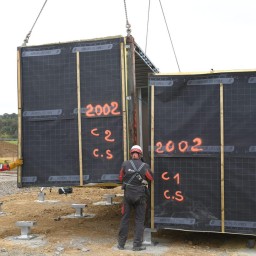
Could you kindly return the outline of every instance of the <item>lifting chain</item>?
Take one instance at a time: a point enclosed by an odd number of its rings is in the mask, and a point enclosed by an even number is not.
[[[46,4],[48,0],[45,0],[45,1],[36,19],[32,27],[26,36],[22,45],[22,47],[26,46],[28,42],[31,35],[33,29],[38,19]]]
[[[130,36],[131,34],[131,26],[128,20],[127,8],[126,4],[126,0],[124,0],[124,5],[126,18],[126,22],[127,36]]]

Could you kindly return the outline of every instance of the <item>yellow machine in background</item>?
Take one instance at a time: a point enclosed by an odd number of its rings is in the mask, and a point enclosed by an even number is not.
[[[0,171],[7,171],[15,168],[22,165],[23,164],[23,160],[22,159],[18,159],[14,161],[9,163],[0,163]]]

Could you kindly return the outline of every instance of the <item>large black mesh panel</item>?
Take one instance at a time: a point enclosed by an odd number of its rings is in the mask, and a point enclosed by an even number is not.
[[[225,228],[225,232],[251,234],[255,234],[256,227],[255,214],[255,185],[256,173],[255,148],[256,143],[255,138],[256,86],[256,72],[244,72],[242,73],[231,73],[177,76],[173,75],[150,76],[150,85],[155,85],[154,103],[155,111],[154,115],[155,185],[155,214],[154,218],[156,227],[178,229],[208,231],[221,231],[221,182],[220,178],[221,172],[220,149],[220,82],[224,87],[224,175]]]
[[[256,210],[256,160],[256,89],[256,72],[248,72],[244,73],[233,73],[234,81],[231,86],[224,86],[224,109],[225,131],[225,144],[232,148],[232,151],[225,153],[225,230],[228,232],[251,234],[256,234],[256,218],[255,214]]]
[[[22,151],[24,162],[22,169],[22,186],[52,186],[79,185],[79,155],[77,105],[77,69],[76,52],[80,53],[80,68],[82,120],[82,136],[83,177],[84,183],[91,183],[117,181],[119,168],[123,160],[123,156],[122,97],[121,64],[120,45],[123,38],[67,43],[51,45],[28,47],[21,48],[22,101]],[[94,152],[98,157],[93,157],[92,152],[96,147],[100,150]],[[88,116],[87,113],[95,114],[95,117]]]
[[[164,157],[155,158],[155,225],[159,228],[168,228],[190,230],[208,230],[220,231],[219,227],[210,227],[210,221],[219,219],[220,215],[220,196],[219,175],[217,172],[219,165],[218,159],[209,157],[202,158],[192,157],[183,158],[181,157],[174,157],[170,158]],[[168,180],[163,180],[163,178],[168,178]]]
[[[81,104],[84,109],[82,123],[82,130],[85,131],[83,135],[83,165],[84,171],[88,176],[88,182],[95,182],[118,181],[118,175],[119,169],[123,160],[123,137],[122,114],[122,102],[121,98],[122,90],[121,82],[120,45],[120,41],[116,40],[111,44],[111,50],[99,51],[91,51],[81,52],[81,93],[83,96],[81,99]]]

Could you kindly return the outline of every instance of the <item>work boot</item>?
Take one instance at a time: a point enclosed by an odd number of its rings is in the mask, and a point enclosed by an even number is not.
[[[140,246],[138,247],[133,247],[133,251],[139,251],[146,250],[146,247],[144,246]]]
[[[124,246],[118,244],[117,248],[120,250],[124,250]]]

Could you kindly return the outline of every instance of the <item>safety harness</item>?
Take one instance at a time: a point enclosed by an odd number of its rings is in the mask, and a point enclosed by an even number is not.
[[[132,176],[128,181],[129,182],[123,183],[126,185],[135,186],[137,185],[132,185],[131,183],[135,177],[140,181],[143,186],[144,186],[143,181],[145,181],[140,174],[140,172],[144,166],[145,164],[146,163],[142,163],[138,169],[136,167],[133,161],[132,160],[128,161],[130,162],[135,171],[135,172]]]

